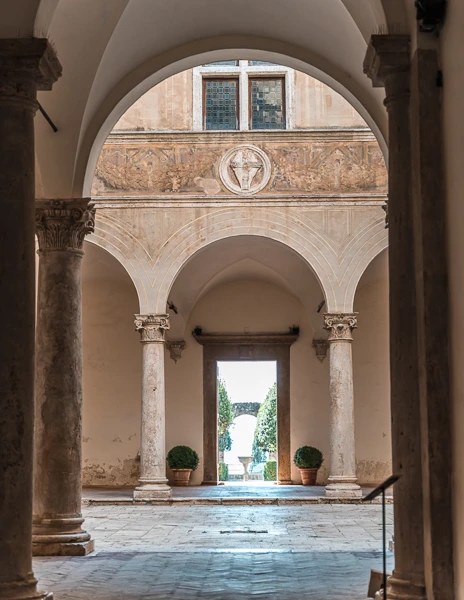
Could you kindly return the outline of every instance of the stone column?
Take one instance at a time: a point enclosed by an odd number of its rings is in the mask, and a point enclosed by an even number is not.
[[[393,473],[403,475],[395,487],[395,516],[394,527],[395,549],[395,569],[389,581],[388,599],[425,599],[424,571],[423,497],[422,486],[420,408],[417,335],[416,292],[414,260],[413,211],[411,177],[410,88],[410,54],[409,37],[405,35],[373,35],[365,59],[364,70],[376,87],[385,87],[386,95],[385,103],[389,119],[389,203],[388,208],[389,230],[390,340],[391,412],[392,420],[392,453]]]
[[[18,600],[51,598],[52,594],[38,592],[32,570],[31,549],[32,525],[32,484],[34,399],[35,284],[34,202],[35,198],[34,153],[34,115],[37,109],[36,90],[48,90],[61,74],[61,67],[46,39],[0,39],[0,46],[0,285],[0,598]]]
[[[361,489],[357,483],[356,470],[354,416],[353,370],[352,361],[352,330],[357,327],[357,314],[324,314],[324,328],[328,330],[330,381],[330,473],[326,490],[326,495],[332,497],[346,497],[353,498],[361,496]]]
[[[146,500],[170,498],[171,492],[166,475],[165,411],[165,379],[164,364],[165,342],[165,331],[169,329],[169,315],[165,314],[159,315],[136,315],[135,326],[140,335],[143,348],[142,412],[141,435],[141,471],[139,485],[134,492],[134,500]]]
[[[83,518],[81,513],[82,463],[82,279],[81,272],[84,235],[93,231],[95,210],[87,198],[64,200],[38,200],[36,204],[36,229],[39,246],[39,265],[36,342],[36,389],[33,551],[33,555],[85,555],[95,548],[89,534],[82,529]]]

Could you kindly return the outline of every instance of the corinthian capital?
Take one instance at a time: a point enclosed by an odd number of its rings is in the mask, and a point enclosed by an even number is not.
[[[94,204],[90,202],[88,198],[81,199],[51,200],[36,200],[36,230],[40,251],[51,250],[74,251],[82,249],[85,236],[94,231],[95,215]]]
[[[152,314],[148,315],[135,315],[135,320],[134,322],[136,330],[140,333],[142,342],[164,342],[165,332],[170,328],[169,315],[167,314]]]
[[[357,313],[333,314],[327,312],[324,316],[324,328],[328,330],[328,341],[330,342],[340,340],[352,341],[352,333],[353,329],[357,328]]]

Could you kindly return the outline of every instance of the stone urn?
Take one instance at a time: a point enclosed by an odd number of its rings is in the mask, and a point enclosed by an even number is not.
[[[176,486],[188,486],[189,484],[190,477],[192,472],[192,469],[172,469],[172,471],[174,475],[174,482]]]
[[[251,463],[252,463],[253,459],[254,458],[250,456],[242,457],[239,456],[238,458],[244,468],[244,475],[243,479],[244,481],[248,481],[249,479],[248,468]]]
[[[314,486],[316,485],[318,469],[316,468],[299,468],[300,473],[303,486]]]

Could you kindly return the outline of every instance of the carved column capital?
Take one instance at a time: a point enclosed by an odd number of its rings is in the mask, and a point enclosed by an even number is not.
[[[410,64],[410,37],[406,34],[379,34],[371,36],[363,64],[363,71],[372,81],[374,87],[384,87],[391,75],[396,75],[409,72]]]
[[[94,231],[95,215],[95,208],[88,198],[70,199],[63,200],[53,199],[37,200],[35,217],[36,223],[36,229],[39,245],[39,252],[48,251],[82,251],[84,239],[87,234]]]
[[[329,342],[340,341],[352,341],[352,333],[353,329],[357,328],[357,313],[347,313],[343,314],[339,313],[334,314],[330,313],[326,313],[324,316],[324,329],[327,329],[329,334],[328,339]]]
[[[170,353],[170,358],[176,363],[181,358],[182,352],[185,349],[186,345],[185,341],[181,340],[177,341],[170,341],[166,342],[166,346]]]
[[[169,314],[150,314],[148,315],[135,315],[135,320],[134,322],[136,331],[140,333],[142,343],[164,343],[165,339],[165,331],[170,329]]]
[[[50,90],[54,82],[61,76],[62,68],[53,49],[46,38],[14,38],[12,39],[0,39],[0,104],[6,104],[10,106],[33,111],[37,110],[36,95],[36,90]]]

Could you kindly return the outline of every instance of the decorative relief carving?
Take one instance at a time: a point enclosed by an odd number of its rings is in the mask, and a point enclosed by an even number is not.
[[[170,353],[170,358],[176,363],[181,358],[182,352],[185,349],[186,345],[185,341],[179,340],[181,341],[170,341],[166,342],[166,346]]]
[[[151,314],[149,315],[135,315],[135,329],[141,334],[141,342],[155,342],[164,343],[165,331],[170,329],[169,315],[165,314]]]
[[[385,193],[387,189],[387,173],[382,153],[377,143],[373,140],[334,139],[323,141],[297,134],[292,138],[261,138],[259,148],[249,144],[237,145],[237,141],[224,135],[221,142],[207,135],[194,133],[175,140],[151,137],[147,134],[140,142],[124,143],[124,135],[119,135],[116,142],[104,144],[97,166],[93,189],[93,195],[132,194],[173,195],[218,196],[231,193],[243,196],[257,195],[261,193],[280,195],[338,193]]]
[[[258,147],[251,145],[242,145],[228,150],[222,158],[220,165],[220,174],[221,180],[226,188],[236,194],[255,194],[262,190],[268,183],[271,175],[271,164],[266,154]]]
[[[329,334],[328,339],[329,342],[343,340],[352,341],[352,333],[353,329],[357,328],[357,313],[333,314],[326,313],[324,316],[324,328],[327,329]]]
[[[327,354],[329,343],[327,339],[313,339],[312,344],[312,346],[315,350],[316,356],[320,362],[323,362]]]
[[[36,228],[40,251],[48,250],[75,251],[81,251],[85,236],[94,231],[95,219],[95,205],[86,198],[81,199],[59,200],[37,200],[35,216]]]

